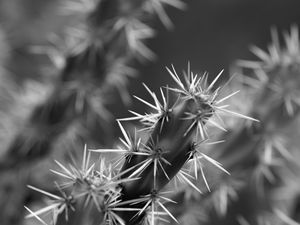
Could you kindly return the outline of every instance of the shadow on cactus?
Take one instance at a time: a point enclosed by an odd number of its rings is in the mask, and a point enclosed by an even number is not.
[[[228,174],[221,164],[201,151],[203,143],[210,139],[209,132],[209,124],[224,131],[222,115],[224,113],[253,121],[257,120],[230,110],[224,102],[238,93],[232,93],[224,97],[220,98],[221,87],[214,88],[223,71],[219,73],[211,83],[208,82],[208,77],[206,73],[200,76],[191,72],[189,65],[187,71],[183,73],[183,81],[178,75],[173,65],[171,69],[166,68],[177,85],[174,87],[160,88],[161,99],[145,85],[147,90],[153,99],[153,104],[138,97],[136,98],[152,109],[152,113],[140,114],[132,111],[134,117],[117,120],[124,137],[121,139],[121,146],[116,149],[101,149],[89,150],[85,149],[81,167],[71,164],[65,166],[56,160],[59,170],[51,171],[65,180],[56,186],[61,196],[52,194],[31,186],[28,187],[53,199],[49,205],[35,212],[28,209],[30,213],[27,218],[33,217],[46,224],[40,216],[50,212],[53,216],[52,223],[56,224],[60,218],[60,214],[65,214],[65,219],[70,220],[72,210],[77,212],[77,208],[88,207],[92,206],[102,219],[104,224],[156,224],[160,221],[177,220],[165,205],[169,203],[177,203],[168,197],[169,192],[163,188],[172,180],[176,178],[188,184],[200,193],[200,189],[194,184],[200,169],[202,173],[202,177],[209,189],[200,160],[205,160]],[[135,132],[132,136],[126,131],[120,121],[138,120],[143,124],[144,128]],[[104,153],[115,153],[120,156],[115,160],[107,162]],[[100,153],[100,160],[96,162],[90,162],[91,152]],[[191,168],[186,171],[182,169],[187,163]],[[142,140],[141,135],[146,136],[146,140]]]

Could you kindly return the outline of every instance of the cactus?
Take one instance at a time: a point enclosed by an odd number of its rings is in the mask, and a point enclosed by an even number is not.
[[[225,113],[253,121],[257,120],[230,110],[224,102],[235,95],[237,91],[220,98],[220,92],[223,88],[215,88],[215,84],[223,72],[221,71],[209,85],[207,73],[200,76],[190,71],[190,65],[184,75],[184,83],[179,77],[173,65],[171,69],[167,69],[177,86],[160,89],[162,102],[159,101],[157,95],[144,85],[155,103],[150,103],[141,98],[135,97],[155,111],[144,115],[135,112],[133,117],[117,120],[124,137],[121,139],[122,147],[115,149],[96,149],[89,152],[85,149],[81,169],[71,164],[69,169],[57,161],[60,171],[52,171],[65,179],[57,187],[64,197],[57,196],[31,186],[28,187],[55,199],[51,204],[35,212],[28,209],[31,213],[28,217],[35,217],[41,221],[40,214],[52,211],[55,225],[58,214],[65,212],[68,220],[68,209],[76,210],[79,202],[87,207],[90,202],[102,217],[105,224],[155,224],[159,221],[168,219],[166,215],[177,222],[177,220],[164,204],[176,203],[168,197],[168,191],[163,189],[171,180],[177,179],[188,184],[201,194],[201,190],[192,183],[197,177],[198,170],[202,170],[202,176],[208,186],[200,160],[204,160],[227,173],[220,163],[211,158],[201,150],[203,142],[209,139],[209,124],[224,131],[224,129],[216,120],[222,121],[220,114]],[[130,120],[138,120],[143,124],[143,128],[130,136],[120,122]],[[89,163],[91,156],[91,152],[101,153],[99,162],[100,168],[94,164]],[[121,156],[105,165],[104,158],[104,153],[113,153]],[[190,164],[195,174],[188,174],[184,169],[185,164]],[[145,140],[141,140],[140,136],[146,136]]]
[[[209,84],[207,74],[200,76],[190,71],[190,65],[183,75],[183,83],[173,66],[167,69],[177,86],[160,88],[161,102],[157,95],[144,85],[155,103],[148,102],[142,98],[134,97],[152,109],[151,113],[141,114],[132,111],[133,117],[117,120],[123,135],[120,147],[113,149],[90,149],[85,155],[95,152],[100,153],[100,170],[94,170],[94,164],[81,170],[81,175],[90,169],[90,174],[102,174],[108,171],[110,181],[106,180],[107,190],[100,189],[102,194],[92,197],[77,186],[78,175],[71,178],[72,171],[76,171],[72,165],[70,170],[58,162],[61,171],[53,171],[63,178],[73,180],[70,194],[66,199],[76,199],[83,196],[83,200],[72,203],[78,220],[77,207],[82,208],[82,203],[92,201],[93,215],[100,214],[98,223],[111,224],[155,224],[167,222],[184,224],[211,223],[216,224],[225,222],[243,225],[254,224],[297,224],[297,197],[299,193],[296,187],[298,183],[297,176],[299,169],[295,160],[298,151],[290,151],[288,134],[297,120],[299,111],[297,65],[299,45],[298,31],[296,27],[292,27],[291,34],[285,34],[286,47],[280,47],[278,35],[273,30],[273,41],[268,54],[255,46],[251,50],[263,61],[259,62],[240,60],[236,64],[247,72],[252,71],[251,75],[243,75],[230,83],[233,88],[239,87],[243,91],[239,100],[231,100],[240,91],[234,91],[228,94],[224,88],[214,88],[222,72]],[[131,134],[120,124],[137,119],[143,126]],[[30,211],[29,217],[35,217],[41,221],[40,214],[53,209],[47,206],[36,212]],[[229,110],[226,101],[235,108],[240,106],[244,102],[249,102],[244,109],[240,107],[243,114]],[[235,121],[230,122],[226,114],[237,116],[249,120],[245,123]],[[119,156],[104,166],[105,153]],[[211,133],[216,133],[222,141],[211,141]],[[254,210],[243,211],[254,204],[257,206]],[[289,193],[278,200],[278,193]],[[63,210],[53,210],[55,217]],[[45,194],[51,195],[39,189],[30,187]],[[175,184],[176,191],[169,191]],[[214,211],[218,216],[209,217]],[[81,210],[78,214],[83,216],[85,211]],[[227,93],[220,98],[221,91]],[[216,173],[214,167],[223,173]],[[109,193],[107,197],[97,198]],[[209,150],[217,147],[217,151]],[[92,207],[85,203],[84,207]],[[242,209],[237,207],[243,203]],[[59,190],[63,187],[58,185]],[[212,181],[217,182],[211,185]]]

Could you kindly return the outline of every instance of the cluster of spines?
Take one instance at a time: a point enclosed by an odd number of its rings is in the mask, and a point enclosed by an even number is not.
[[[104,187],[116,194],[108,194],[115,197],[114,206],[108,210],[111,214],[104,216],[108,224],[132,224],[143,221],[153,225],[159,220],[166,220],[166,215],[177,222],[177,220],[164,204],[175,202],[168,197],[169,192],[164,191],[165,186],[173,179],[186,183],[200,193],[200,189],[193,183],[198,177],[199,170],[209,191],[210,190],[201,161],[205,160],[228,174],[221,164],[201,151],[201,142],[207,142],[209,137],[206,125],[215,114],[221,121],[218,111],[224,112],[247,119],[256,120],[227,109],[227,105],[221,105],[224,101],[233,96],[236,92],[223,98],[219,99],[220,88],[213,88],[219,78],[221,73],[208,85],[207,74],[200,76],[191,72],[189,67],[184,76],[184,83],[182,82],[173,66],[172,70],[167,69],[178,87],[167,87],[167,95],[161,89],[162,103],[158,99],[155,93],[145,86],[153,99],[154,104],[137,97],[141,101],[156,111],[143,115],[133,112],[134,117],[122,120],[140,120],[146,128],[135,132],[132,138],[118,120],[119,125],[124,137],[120,139],[123,146],[116,149],[98,149],[89,151],[101,153],[101,161],[104,153],[116,153],[121,156],[108,166],[109,174],[104,175],[103,172],[108,170],[102,166],[99,171],[94,168],[94,164],[88,167],[90,153],[86,154],[85,150],[82,168],[79,170],[72,166],[70,170],[61,164],[57,162],[63,172],[53,171],[55,173],[68,180],[67,186],[74,187],[77,180],[86,182],[90,175],[94,178],[100,175],[101,179],[106,178]],[[79,189],[81,193],[71,199],[75,199],[85,196],[93,200],[96,206],[100,204],[98,200],[99,196],[92,195],[88,192]],[[169,92],[173,93],[177,99],[171,107],[168,98]],[[144,142],[139,138],[139,132],[147,132],[148,140]],[[45,208],[37,212],[31,212],[31,216],[38,217],[40,213],[45,213]],[[210,124],[218,128],[223,127],[214,122]],[[93,184],[99,192],[105,189]],[[190,165],[188,170],[183,169],[183,165]],[[118,168],[116,173],[112,172],[113,167]],[[100,207],[96,207],[102,212]],[[93,185],[89,182],[88,186]]]
[[[70,164],[67,167],[58,161],[55,161],[59,168],[59,170],[50,170],[55,174],[59,176],[63,181],[61,184],[55,183],[57,189],[61,196],[53,194],[35,187],[28,185],[28,187],[43,194],[51,199],[46,207],[43,208],[34,212],[28,208],[24,207],[31,213],[26,217],[29,218],[34,217],[43,224],[47,224],[41,217],[42,214],[51,214],[51,224],[56,224],[59,219],[62,219],[61,214],[65,214],[64,219],[68,222],[70,211],[76,212],[79,201],[84,208],[88,208],[92,205],[108,224],[124,224],[121,219],[117,214],[118,211],[136,210],[133,208],[122,208],[122,204],[120,200],[121,194],[121,188],[120,184],[137,178],[128,178],[120,179],[121,173],[116,173],[113,168],[112,164],[106,162],[104,158],[100,158],[98,162],[91,162],[91,152],[88,152],[87,148],[85,147],[81,166],[76,166],[76,163]]]

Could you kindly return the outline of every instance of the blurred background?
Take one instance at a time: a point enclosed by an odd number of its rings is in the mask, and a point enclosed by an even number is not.
[[[134,100],[122,99],[126,94],[116,88],[112,93],[103,92],[101,96],[106,105],[97,106],[92,113],[88,112],[86,100],[78,100],[80,85],[87,80],[93,84],[93,76],[85,79],[72,83],[74,76],[85,72],[80,66],[70,69],[67,65],[86,63],[81,57],[68,57],[67,47],[69,43],[63,39],[66,32],[75,36],[76,41],[86,42],[81,32],[73,28],[85,20],[84,9],[65,14],[61,0],[0,0],[0,148],[0,225],[33,224],[23,219],[25,214],[23,205],[41,201],[41,196],[28,190],[26,185],[30,184],[50,191],[54,179],[48,170],[54,166],[53,159],[65,160],[69,157],[69,151],[80,151],[85,143],[94,148],[114,146],[120,133],[113,119],[129,116],[128,109],[140,112],[145,112],[144,105]],[[156,54],[154,60],[130,60],[130,67],[134,69],[137,76],[129,76],[125,84],[128,95],[146,96],[145,100],[149,98],[141,82],[143,82],[156,92],[159,87],[172,83],[165,67],[174,64],[178,71],[186,69],[189,61],[194,72],[209,72],[211,79],[223,69],[225,69],[223,79],[228,78],[237,59],[257,59],[249,50],[251,44],[266,49],[271,40],[270,30],[272,26],[279,31],[289,30],[292,24],[296,25],[300,24],[300,1],[296,0],[186,0],[186,10],[180,10],[170,7],[165,8],[173,24],[173,29],[167,29],[156,16],[147,18],[147,23],[155,32],[155,36],[142,41]],[[105,88],[107,80],[97,78],[92,96],[94,97],[98,87]],[[111,57],[105,61],[106,65],[126,57],[110,53]],[[77,97],[65,91],[75,87]],[[119,41],[114,50],[122,49],[122,41]],[[67,80],[72,82],[66,86],[61,85]],[[95,67],[102,63],[96,62],[90,64]],[[76,109],[65,106],[74,104]],[[96,35],[105,35],[105,31]],[[107,72],[106,68],[97,68]],[[128,70],[123,66],[120,70]],[[84,90],[88,93],[89,86]],[[112,29],[107,25],[106,30]]]
[[[299,8],[300,4],[298,0],[271,0],[267,1],[251,0],[229,0],[225,1],[215,0],[209,0],[193,1],[186,1],[187,8],[183,11],[170,7],[166,9],[174,25],[173,29],[166,29],[158,19],[154,18],[150,21],[150,25],[155,28],[156,36],[148,40],[147,44],[156,55],[156,60],[137,64],[139,75],[137,79],[133,79],[129,85],[130,90],[144,91],[141,85],[141,81],[153,86],[159,86],[166,83],[170,80],[164,68],[172,63],[181,70],[186,68],[189,60],[194,70],[207,71],[213,76],[218,73],[221,69],[225,69],[225,74],[229,73],[230,66],[238,59],[251,59],[255,58],[249,50],[250,46],[255,45],[265,49],[271,40],[270,33],[271,27],[276,27],[279,31],[288,30],[292,24],[298,24],[300,20]],[[3,1],[1,3],[1,12],[2,42],[2,58],[9,55],[10,60],[4,66],[11,72],[11,76],[18,82],[28,78],[40,80],[45,76],[41,71],[41,63],[45,61],[45,57],[28,52],[29,46],[47,44],[52,33],[60,34],[66,26],[70,24],[70,18],[66,19],[60,11],[60,1],[52,1],[30,0],[25,2],[20,0]]]

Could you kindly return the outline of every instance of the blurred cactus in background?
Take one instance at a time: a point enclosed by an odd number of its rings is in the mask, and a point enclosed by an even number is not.
[[[279,35],[276,29],[271,29],[272,42],[266,50],[253,46],[251,51],[258,60],[237,60],[232,67],[232,76],[226,78],[226,72],[221,71],[216,76],[192,71],[189,62],[185,71],[179,74],[173,65],[166,67],[166,72],[173,81],[153,92],[147,84],[143,84],[148,96],[135,96],[133,101],[127,87],[139,73],[138,69],[140,64],[160,58],[147,45],[146,41],[155,36],[155,30],[151,25],[156,17],[168,30],[175,27],[166,12],[168,6],[182,10],[189,5],[179,0],[64,0],[36,6],[43,11],[44,21],[34,25],[32,36],[24,33],[11,21],[15,20],[24,25],[21,17],[2,12],[7,21],[0,28],[0,99],[1,103],[0,194],[0,224],[45,224],[49,225],[80,224],[134,225],[139,224],[203,224],[272,225],[276,224],[300,225],[300,175],[299,160],[300,64],[300,44],[298,27],[294,24],[289,32]],[[145,109],[141,112],[129,110],[133,116],[115,120],[115,107],[120,101],[124,109],[131,103],[141,102]],[[0,7],[27,8],[20,3],[3,1]],[[117,123],[122,137],[117,139],[115,129]]]

